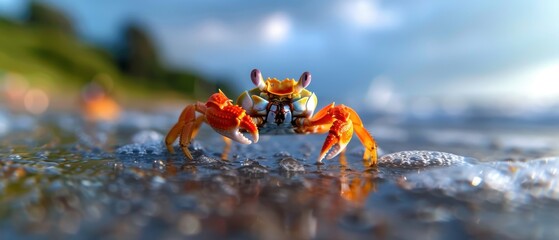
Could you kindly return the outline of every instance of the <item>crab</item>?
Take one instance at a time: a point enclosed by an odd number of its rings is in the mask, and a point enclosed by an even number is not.
[[[274,78],[263,79],[262,74],[258,69],[253,69],[250,75],[255,88],[244,92],[238,97],[235,105],[221,90],[211,95],[205,103],[199,102],[186,106],[180,115],[177,122],[169,131],[165,139],[165,143],[169,152],[174,153],[173,144],[179,137],[179,144],[185,156],[192,160],[193,158],[189,150],[188,146],[196,135],[202,123],[206,123],[218,133],[229,139],[245,144],[258,143],[259,134],[328,134],[318,156],[317,163],[321,164],[324,158],[331,159],[343,152],[355,132],[365,149],[363,159],[374,166],[377,162],[377,148],[375,140],[365,128],[360,118],[355,110],[342,104],[338,105],[332,103],[326,106],[313,115],[317,104],[317,96],[306,88],[311,83],[311,76],[310,72],[304,72],[298,81],[288,78],[281,80]],[[251,135],[252,141],[243,135],[243,131]]]

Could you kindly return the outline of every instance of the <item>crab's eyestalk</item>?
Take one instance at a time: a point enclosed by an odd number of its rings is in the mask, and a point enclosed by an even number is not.
[[[310,72],[304,72],[301,76],[295,88],[295,92],[299,93],[301,91],[307,87],[310,84],[311,80],[311,76]]]
[[[253,69],[251,72],[251,79],[254,85],[258,87],[261,91],[264,91],[266,88],[266,84],[262,76],[261,72],[257,69]]]

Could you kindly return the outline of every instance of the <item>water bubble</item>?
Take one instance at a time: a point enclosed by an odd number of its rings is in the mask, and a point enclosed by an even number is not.
[[[157,143],[162,141],[164,136],[160,133],[152,130],[144,130],[137,133],[132,137],[132,141],[135,143],[143,144],[148,143]]]
[[[113,170],[117,171],[121,171],[124,170],[124,164],[121,162],[114,162],[110,165],[112,165]]]
[[[299,162],[295,159],[290,157],[285,157],[287,158],[283,158],[279,163],[280,167],[280,170],[291,172],[304,172],[305,170],[304,166]]]
[[[81,183],[84,187],[88,187],[92,186],[92,182],[89,180],[85,180],[85,179],[81,181]]]
[[[559,157],[534,160],[526,162],[497,162],[485,163],[467,166],[458,166],[441,169],[431,169],[416,173],[407,175],[407,184],[413,188],[426,189],[436,189],[442,191],[448,195],[457,197],[462,196],[466,196],[470,199],[478,201],[501,202],[507,202],[515,205],[528,203],[536,199],[553,199],[559,202],[559,182],[556,171],[559,167]]]
[[[280,151],[282,152],[278,152],[274,154],[274,157],[291,157],[291,154],[290,153],[285,151]]]
[[[48,157],[50,154],[50,152],[48,151],[40,151],[36,153],[35,154],[36,157],[44,160],[48,159]]]
[[[476,176],[476,177],[473,178],[471,182],[472,187],[473,186],[477,186],[481,184],[480,183],[484,180],[481,178]]]
[[[199,219],[195,216],[191,214],[183,214],[185,215],[181,216],[178,222],[178,230],[183,234],[188,236],[197,234],[200,232],[201,228],[201,224]]]
[[[249,166],[254,164],[258,164],[258,162],[254,160],[251,159],[247,159],[241,162],[241,166]]]
[[[9,160],[20,160],[23,158],[18,154],[10,154],[8,157]]]
[[[166,164],[163,160],[159,159],[155,160],[154,160],[152,164],[152,167],[157,170],[161,170],[159,171],[165,170],[166,166]]]
[[[196,161],[201,164],[215,164],[220,163],[222,162],[218,159],[205,155],[201,155],[200,157],[196,158]]]
[[[394,167],[399,168],[419,168],[440,166],[463,165],[468,165],[471,160],[465,157],[449,153],[433,151],[403,151],[401,152],[393,153],[385,155],[379,158],[379,164],[382,166]]]
[[[239,168],[238,169],[239,172],[244,175],[257,176],[263,175],[268,173],[268,169],[265,167],[261,165],[256,161],[251,160],[249,161],[253,161],[251,163],[243,166]]]
[[[53,166],[49,166],[44,169],[44,173],[48,175],[61,175],[61,170],[58,168]]]
[[[151,185],[154,188],[158,188],[162,186],[162,185],[166,183],[166,181],[163,177],[159,176],[155,176],[152,178]]]
[[[118,154],[135,155],[137,154],[142,155],[150,154],[148,155],[161,155],[163,152],[163,148],[162,143],[158,142],[149,142],[151,143],[147,143],[141,144],[137,143],[129,144],[118,148],[114,151]]]

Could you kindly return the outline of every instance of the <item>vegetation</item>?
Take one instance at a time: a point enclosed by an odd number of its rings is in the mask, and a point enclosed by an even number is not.
[[[28,20],[21,23],[0,19],[0,50],[0,77],[3,72],[13,72],[24,76],[32,85],[47,88],[55,92],[63,92],[69,90],[77,90],[97,76],[102,75],[112,79],[120,94],[133,93],[138,94],[157,91],[172,91],[192,97],[199,97],[206,96],[218,87],[228,89],[228,86],[218,86],[199,75],[191,72],[175,69],[168,69],[160,64],[157,50],[152,44],[149,36],[140,27],[132,25],[125,30],[122,46],[117,52],[109,52],[104,49],[86,44],[74,36],[74,28],[68,18],[58,11],[47,6],[32,2],[30,6]]]

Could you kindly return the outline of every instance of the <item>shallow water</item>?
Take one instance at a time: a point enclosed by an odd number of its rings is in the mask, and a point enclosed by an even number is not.
[[[205,126],[190,148],[195,158],[192,162],[179,153],[170,155],[162,144],[163,136],[176,119],[177,113],[161,112],[154,113],[128,112],[116,123],[93,124],[82,121],[79,116],[66,113],[51,114],[36,118],[0,110],[0,229],[5,238],[148,239],[207,238],[262,239],[349,239],[360,238],[459,239],[482,238],[511,239],[553,239],[559,232],[555,226],[559,219],[559,130],[553,125],[487,123],[442,124],[438,122],[395,122],[372,119],[365,124],[378,141],[381,155],[378,168],[372,168],[361,160],[362,148],[355,137],[345,154],[321,165],[314,164],[325,136],[262,136],[258,144],[248,145],[233,144],[228,151],[220,136]]]

